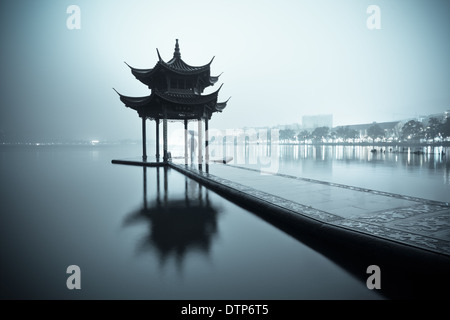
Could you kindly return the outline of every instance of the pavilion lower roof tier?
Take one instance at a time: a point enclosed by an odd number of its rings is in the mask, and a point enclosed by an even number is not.
[[[217,102],[219,89],[215,92],[208,95],[200,95],[189,93],[161,92],[154,90],[151,95],[142,97],[132,97],[121,95],[119,92],[120,99],[125,105],[125,106],[137,111],[140,117],[155,119],[162,119],[165,117],[170,120],[202,119],[206,118],[210,119],[214,112],[222,112],[226,106],[227,102]]]

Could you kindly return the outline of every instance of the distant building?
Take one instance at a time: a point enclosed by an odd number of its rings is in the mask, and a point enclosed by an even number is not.
[[[314,130],[315,128],[322,127],[327,127],[332,128],[333,124],[333,115],[331,114],[328,114],[324,115],[317,115],[303,116],[302,119],[302,129],[305,130]]]

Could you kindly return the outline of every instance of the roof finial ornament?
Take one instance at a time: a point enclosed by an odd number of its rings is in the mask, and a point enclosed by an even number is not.
[[[179,48],[178,39],[176,39],[175,49],[174,54],[174,58],[181,58],[180,50]]]
[[[158,48],[156,48],[157,53],[159,61],[162,61],[162,59],[159,52]]]

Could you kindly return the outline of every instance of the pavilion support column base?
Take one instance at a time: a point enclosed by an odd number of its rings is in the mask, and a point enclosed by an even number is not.
[[[142,160],[145,162],[147,160],[146,145],[146,119],[143,115],[142,120],[142,147],[143,151]]]
[[[202,145],[202,120],[200,119],[198,119],[198,163],[200,171],[203,162]]]

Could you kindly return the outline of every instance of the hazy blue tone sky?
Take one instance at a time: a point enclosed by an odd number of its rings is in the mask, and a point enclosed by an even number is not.
[[[0,131],[9,136],[32,136],[38,139],[140,139],[141,122],[135,111],[124,107],[113,88],[126,95],[146,95],[151,92],[132,75],[124,61],[137,68],[152,68],[157,61],[156,47],[165,61],[172,58],[175,40],[179,39],[182,59],[190,65],[204,65],[213,57],[212,75],[223,73],[218,84],[224,83],[219,96],[221,101],[232,97],[225,111],[213,117],[209,126],[222,129],[237,127],[301,123],[302,115],[333,114],[335,125],[390,121],[407,117],[450,110],[450,1],[426,0],[305,0],[251,1],[239,0],[143,1],[135,0],[119,1],[45,0],[35,1],[13,0],[0,3],[1,63],[1,94]],[[73,3],[81,8],[81,30],[68,30],[66,8]],[[381,12],[381,30],[369,30],[366,25],[368,5],[379,5]],[[216,90],[218,86],[207,89],[207,93]]]

